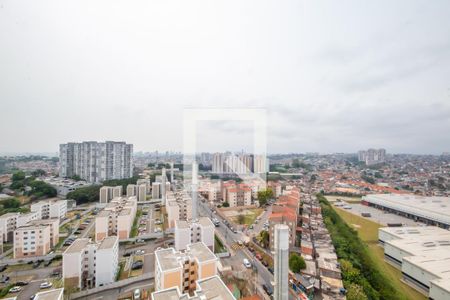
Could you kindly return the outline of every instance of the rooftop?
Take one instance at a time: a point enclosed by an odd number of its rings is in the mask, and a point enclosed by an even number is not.
[[[180,294],[178,287],[171,288],[153,293],[152,296],[153,300],[181,300],[179,299],[188,300],[236,300],[232,294],[225,285],[221,279],[217,276],[213,276],[208,278],[197,281],[197,289],[192,297],[186,294]]]
[[[368,202],[404,212],[417,216],[450,225],[450,197],[429,197],[414,195],[386,194],[375,194],[364,196],[363,199]]]
[[[174,269],[181,267],[180,260],[187,258],[192,259],[196,259],[200,263],[212,260],[217,260],[217,258],[214,254],[206,245],[201,242],[198,243],[190,244],[185,251],[176,251],[172,248],[157,250],[155,253],[156,260],[159,264],[160,268],[164,271]]]
[[[81,252],[89,243],[89,239],[85,238],[81,238],[83,239],[77,239],[68,247],[64,253],[64,254],[75,253]]]
[[[118,241],[118,237],[116,236],[109,236],[102,240],[98,248],[98,250],[107,249],[112,248]]]

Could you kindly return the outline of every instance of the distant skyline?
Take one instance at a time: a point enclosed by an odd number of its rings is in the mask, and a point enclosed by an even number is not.
[[[14,0],[0,2],[0,153],[57,152],[60,143],[94,140],[100,141],[111,140],[132,143],[136,152],[170,149],[182,151],[182,116],[184,108],[266,108],[268,118],[268,153],[314,152],[325,153],[356,153],[359,149],[384,148],[390,153],[439,154],[450,151],[450,2],[445,0],[427,1],[282,1],[151,1],[113,2],[104,0],[67,2]],[[206,122],[199,133],[199,151],[251,150],[251,128],[244,122]]]

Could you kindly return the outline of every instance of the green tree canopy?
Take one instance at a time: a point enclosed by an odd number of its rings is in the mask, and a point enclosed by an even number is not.
[[[273,197],[273,193],[272,189],[268,188],[269,189],[258,191],[257,197],[260,205],[261,206],[262,206],[266,205],[269,199]]]
[[[290,255],[289,262],[289,267],[293,273],[300,273],[301,270],[306,268],[306,264],[303,258],[299,255],[295,253],[293,253]]]
[[[19,208],[21,206],[21,202],[18,199],[14,198],[9,198],[7,199],[2,201],[1,203],[5,209],[14,208]]]
[[[349,300],[368,300],[368,298],[364,291],[362,287],[356,284],[352,283],[353,284],[350,284],[347,290],[346,298]]]
[[[15,182],[20,181],[25,179],[25,173],[22,171],[18,171],[14,173],[12,177],[12,181]]]

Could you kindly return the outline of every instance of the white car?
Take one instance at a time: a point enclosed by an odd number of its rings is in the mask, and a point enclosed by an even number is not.
[[[252,265],[249,260],[245,258],[244,260],[243,258],[243,265],[247,268],[251,268],[252,266]]]
[[[133,295],[133,299],[136,300],[141,299],[141,296],[140,289],[135,289]]]
[[[17,286],[12,287],[9,291],[9,293],[16,293],[21,291],[22,290],[21,287]]]
[[[145,254],[145,250],[139,249],[141,250],[136,250],[135,254],[138,255],[140,255]]]
[[[40,284],[40,288],[43,289],[49,288],[52,287],[52,283],[48,282],[44,282]]]

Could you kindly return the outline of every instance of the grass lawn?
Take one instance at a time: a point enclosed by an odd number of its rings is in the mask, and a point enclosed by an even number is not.
[[[360,203],[362,198],[357,196],[353,197],[343,196],[329,195],[325,195],[326,199],[330,202],[334,202],[338,199],[340,199],[348,203]]]
[[[24,271],[33,269],[32,264],[18,264],[16,265],[9,265],[7,269],[9,273],[10,272],[19,271]]]
[[[425,300],[426,297],[402,282],[401,283],[402,272],[384,261],[384,249],[378,245],[378,228],[383,227],[383,226],[377,223],[351,213],[337,207],[333,207],[343,220],[357,231],[359,236],[367,245],[370,250],[369,254],[378,268],[392,283],[407,299],[418,300]]]
[[[263,211],[263,209],[261,208],[255,208],[253,209],[245,209],[246,213],[247,214],[244,214],[243,222],[239,222],[238,216],[235,216],[231,217],[231,219],[234,223],[244,225],[249,225],[253,224],[256,219]]]
[[[142,210],[140,209],[138,209],[136,213],[136,216],[134,220],[132,228],[130,233],[130,237],[136,237],[138,233],[138,221],[142,214]]]

